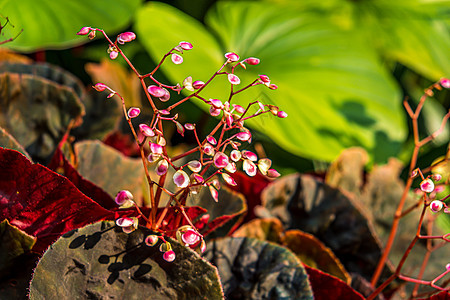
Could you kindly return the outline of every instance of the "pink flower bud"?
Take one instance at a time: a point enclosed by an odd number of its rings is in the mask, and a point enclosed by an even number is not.
[[[260,59],[254,57],[250,57],[250,58],[245,59],[245,63],[246,62],[250,65],[258,65],[260,63]]]
[[[450,271],[450,263],[448,263],[445,268],[446,268],[446,270]]]
[[[151,137],[155,136],[155,134],[153,130],[152,131],[151,127],[145,124],[140,124],[139,127],[140,131],[144,136]]]
[[[232,73],[228,74],[228,80],[231,84],[236,85],[240,84],[240,80],[239,77],[234,74],[230,74]]]
[[[131,218],[125,217],[121,217],[123,218],[118,218],[116,221],[116,225],[120,227],[129,227],[134,225],[134,220]]]
[[[113,60],[117,58],[119,53],[118,52],[113,50],[113,52],[112,50],[109,54],[110,58],[111,59]]]
[[[247,131],[243,131],[245,132],[238,132],[240,133],[236,134],[236,138],[240,140],[246,142],[244,141],[248,141],[251,137],[251,133]]]
[[[188,167],[192,172],[197,173],[201,171],[202,167],[201,163],[197,160],[193,160],[189,162],[188,163],[187,165]]]
[[[221,186],[220,187],[220,183],[218,179],[213,179],[210,184],[211,184],[213,185],[215,189],[220,190]]]
[[[209,99],[210,104],[215,108],[218,109],[222,109],[224,106],[222,102],[218,99]]]
[[[92,29],[91,27],[82,27],[80,31],[76,33],[78,34],[76,35],[85,35],[89,33]]]
[[[211,106],[209,110],[212,117],[213,116],[219,116],[221,112],[221,110],[216,108],[213,106]]]
[[[237,168],[236,170],[236,164],[234,162],[230,161],[226,167],[225,168],[225,169],[227,172],[232,174],[236,172]]]
[[[195,182],[200,183],[202,183],[204,180],[202,176],[198,174],[194,173],[193,172],[192,177],[195,181]]]
[[[185,123],[184,126],[186,130],[194,130],[195,128],[195,124],[189,123]]]
[[[239,60],[239,56],[235,53],[231,52],[229,52],[225,54],[225,57],[232,62],[235,62]]]
[[[231,114],[228,114],[226,117],[226,123],[228,127],[231,127],[233,123],[234,120]]]
[[[209,143],[213,145],[216,145],[217,143],[216,139],[212,136],[207,136],[207,138],[206,138]]]
[[[443,207],[443,205],[442,201],[438,200],[435,200],[431,202],[430,207],[431,211],[433,211],[435,213],[439,212]]]
[[[274,84],[269,84],[268,88],[269,86],[269,89],[274,90],[278,89],[278,86]]]
[[[140,109],[135,107],[131,107],[128,111],[128,117],[131,118],[135,118],[135,117],[139,116],[140,112]]]
[[[135,33],[131,32],[126,32],[119,34],[117,38],[117,42],[120,44],[124,44],[126,42],[130,42],[136,38],[136,37]]]
[[[159,161],[156,168],[156,172],[158,176],[161,176],[167,173],[168,169],[168,162],[164,159],[163,159]]]
[[[222,177],[226,183],[232,186],[236,186],[238,184],[235,181],[230,175],[226,173],[222,173]]]
[[[159,113],[162,115],[170,115],[170,112],[168,110],[164,109],[163,110],[159,110]]]
[[[240,151],[236,150],[232,150],[230,154],[231,159],[235,162],[239,161],[240,160],[242,156]]]
[[[414,169],[411,173],[410,177],[413,178],[415,178],[418,174],[418,170],[420,169],[417,168],[415,169]]]
[[[174,120],[173,122],[175,123],[177,131],[180,135],[184,137],[184,134],[185,130],[182,124],[177,121]]]
[[[148,160],[150,163],[154,163],[155,162],[161,158],[161,155],[159,154],[154,153],[150,153],[148,156]]]
[[[151,142],[149,143],[151,152],[157,154],[163,154],[163,147],[161,145],[154,143]]]
[[[263,175],[267,175],[267,173],[272,163],[273,162],[269,159],[267,158],[263,158],[258,161],[258,168]]]
[[[267,172],[267,176],[271,178],[276,178],[280,176],[280,173],[274,169],[269,169]]]
[[[270,78],[266,75],[259,75],[259,79],[264,83],[270,83]]]
[[[178,170],[173,176],[173,180],[176,185],[180,188],[184,188],[188,186],[190,182],[189,175],[188,177],[187,173],[182,170]]]
[[[166,251],[163,255],[163,259],[168,262],[173,262],[175,260],[176,256],[175,252],[172,250],[168,250],[170,251]]]
[[[246,150],[242,150],[241,152],[244,159],[248,159],[252,161],[257,161],[257,155],[254,153],[250,151]]]
[[[165,102],[169,100],[170,98],[170,93],[167,89],[163,88],[162,88],[164,92],[164,95],[161,97],[158,98],[163,102]]]
[[[423,192],[430,193],[434,190],[434,184],[432,180],[430,179],[424,179],[420,184],[420,188]]]
[[[147,246],[151,246],[151,247],[155,246],[158,241],[158,239],[159,239],[157,235],[150,235],[146,237],[144,241]]]
[[[116,195],[115,200],[115,201],[119,206],[122,205],[128,201],[132,201],[133,200],[133,196],[130,191],[126,190],[122,190]]]
[[[192,85],[194,89],[198,89],[202,88],[205,84],[203,81],[194,81]]]
[[[203,145],[203,151],[206,155],[213,156],[215,152],[214,147],[208,143],[205,143],[204,147]]]
[[[190,91],[193,92],[195,91],[194,86],[193,88],[192,78],[193,77],[189,76],[184,79],[182,84],[185,89]]]
[[[186,50],[191,50],[193,48],[192,44],[188,42],[183,41],[179,43],[179,45],[182,49],[188,51]]]
[[[199,242],[201,237],[200,236],[197,232],[192,229],[189,229],[181,235],[181,237],[182,241],[187,245],[194,245]]]
[[[171,59],[174,64],[178,64],[177,65],[182,63],[183,61],[183,57],[178,54],[174,53],[171,55]]]
[[[229,160],[228,156],[221,152],[217,152],[214,156],[213,161],[215,166],[220,169],[223,168],[224,168],[228,165],[229,161]]]
[[[277,116],[280,118],[286,118],[288,115],[286,112],[282,111],[278,111]]]
[[[102,83],[98,83],[93,86],[93,87],[95,90],[100,92],[103,91],[109,87]]]
[[[256,175],[257,171],[257,167],[256,166],[252,161],[245,159],[243,162],[243,169],[247,174],[247,175],[252,177]]]
[[[88,37],[91,41],[92,40],[94,39],[96,35],[96,31],[95,30],[91,30],[93,31],[89,32]]]
[[[211,185],[209,185],[209,190],[215,202],[218,202],[218,191]]]
[[[150,85],[147,90],[153,96],[159,98],[165,96],[165,92],[163,88],[159,87],[160,86]]]
[[[241,114],[245,112],[245,110],[242,106],[235,104],[232,105],[233,107],[236,111],[236,112],[241,113]]]
[[[443,177],[439,174],[433,174],[431,177],[433,180],[439,182],[442,178]]]
[[[440,83],[442,87],[449,89],[450,87],[450,79],[445,78],[441,78],[443,79],[440,79]]]

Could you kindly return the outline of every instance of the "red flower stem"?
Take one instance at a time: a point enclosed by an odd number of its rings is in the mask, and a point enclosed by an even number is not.
[[[182,154],[180,154],[172,158],[171,159],[172,163],[173,162],[187,156],[200,150],[200,146],[196,147],[188,151],[187,151]]]

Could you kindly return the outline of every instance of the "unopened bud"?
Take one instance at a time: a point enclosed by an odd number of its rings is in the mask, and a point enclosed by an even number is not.
[[[83,27],[78,33],[77,31],[77,35],[84,35],[89,34],[92,29],[91,27]]]

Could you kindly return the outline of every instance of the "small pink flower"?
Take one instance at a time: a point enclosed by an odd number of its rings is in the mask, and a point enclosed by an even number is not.
[[[207,143],[205,143],[205,145],[203,147],[203,151],[206,155],[213,156],[215,152],[214,148],[211,144]]]
[[[151,137],[155,136],[155,134],[153,130],[152,131],[151,127],[146,124],[140,124],[139,127],[140,131],[144,136]]]
[[[225,181],[228,184],[232,186],[236,186],[237,184],[233,178],[228,174],[226,173],[222,173],[222,177]]]
[[[235,62],[239,60],[239,56],[235,53],[231,52],[229,52],[225,54],[225,57],[232,62]]]
[[[434,184],[432,180],[430,179],[424,179],[420,184],[420,189],[424,192],[429,193],[433,192],[434,188]]]
[[[183,41],[179,43],[179,45],[182,49],[188,51],[186,50],[190,50],[193,49],[193,45],[192,44],[188,42]]]
[[[151,246],[151,247],[155,246],[158,241],[158,239],[159,239],[157,235],[150,235],[146,237],[144,241],[147,246]]]
[[[130,118],[134,118],[138,116],[139,116],[140,112],[141,112],[139,108],[133,107],[131,107],[128,111],[128,117]]]
[[[173,180],[176,185],[180,188],[184,188],[188,186],[190,182],[189,177],[183,170],[178,170],[173,176]]]
[[[246,142],[244,141],[248,141],[251,137],[251,133],[247,131],[243,131],[245,132],[238,132],[240,133],[236,134],[236,138],[240,140]]]
[[[207,136],[207,138],[206,138],[209,143],[213,145],[216,145],[217,143],[216,139],[212,136]]]
[[[103,91],[108,88],[109,90],[108,86],[104,85],[106,84],[100,83],[98,83],[93,86],[93,87],[95,90],[100,92]]]
[[[194,173],[193,172],[192,177],[195,181],[195,182],[200,183],[204,182],[204,180],[202,176],[198,174]]]
[[[92,40],[94,39],[96,35],[96,31],[95,30],[91,30],[93,31],[89,32],[88,37],[91,41]]]
[[[185,130],[182,124],[177,121],[173,120],[173,121],[176,125],[177,132],[182,136],[184,137],[184,134]]]
[[[258,159],[256,154],[250,151],[246,150],[242,150],[241,153],[242,153],[242,157],[246,159],[248,159],[252,161],[257,161]]]
[[[183,57],[178,54],[174,53],[171,55],[171,59],[174,64],[178,64],[177,65],[182,63],[183,61]]]
[[[223,168],[224,168],[228,165],[229,161],[229,160],[228,156],[221,152],[217,152],[214,156],[213,161],[215,166],[220,169]]]
[[[267,172],[267,176],[271,178],[276,178],[282,175],[277,171],[274,169],[269,169]]]
[[[280,118],[286,118],[288,115],[286,112],[282,111],[278,111],[277,116]]]
[[[163,159],[159,161],[156,168],[156,172],[158,176],[161,176],[167,173],[168,169],[169,166],[167,161],[164,159]]]
[[[202,167],[201,163],[197,160],[193,160],[189,162],[188,163],[187,165],[188,167],[192,172],[197,173],[201,171]]]
[[[438,200],[435,200],[431,202],[430,207],[431,210],[436,213],[440,211],[443,207],[443,205],[442,201]]]
[[[173,262],[175,260],[176,256],[175,252],[172,250],[168,250],[170,251],[166,251],[163,255],[163,259],[168,262]]]
[[[246,62],[250,65],[258,65],[260,63],[260,59],[254,57],[250,57],[250,58],[245,59],[245,63]]]
[[[116,51],[114,50],[109,53],[110,59],[114,60],[115,59],[117,58],[119,53]]]
[[[117,38],[117,42],[120,44],[124,44],[126,42],[130,42],[136,38],[136,37],[135,33],[131,32],[126,32],[119,34]]]
[[[161,158],[161,154],[151,153],[148,156],[148,161],[151,163],[153,163],[157,161]]]
[[[82,27],[80,31],[76,33],[78,34],[76,35],[85,35],[89,33],[92,29],[91,27]]]
[[[449,89],[450,89],[450,79],[446,78],[442,78],[441,80],[440,78],[440,83],[442,87]]]
[[[198,89],[202,88],[205,84],[203,81],[194,81],[192,85],[194,89]]]
[[[195,231],[193,229],[189,229],[181,235],[181,237],[182,241],[187,245],[194,245],[199,242],[201,238],[199,234]]]
[[[131,192],[127,190],[122,190],[117,194],[115,198],[115,202],[120,206],[129,201],[131,201],[133,200],[133,196]]]
[[[193,77],[189,76],[187,77],[183,80],[182,84],[185,89],[190,91],[193,92],[195,91],[194,86],[193,88],[192,78]]]
[[[257,168],[255,164],[251,161],[247,159],[246,158],[243,162],[243,169],[247,174],[247,175],[252,177],[256,175],[257,171]]]
[[[163,88],[159,87],[160,86],[150,85],[147,90],[153,96],[159,98],[165,96],[165,92]]]
[[[226,117],[226,123],[228,127],[231,127],[234,120],[231,114],[228,113]]]
[[[239,77],[234,74],[230,74],[232,73],[228,74],[228,80],[231,84],[236,85],[240,84],[240,80]]]
[[[184,126],[186,130],[193,130],[195,129],[195,125],[191,123],[185,123]]]
[[[209,185],[209,190],[215,202],[218,202],[218,191],[211,185]]]
[[[164,109],[163,110],[159,110],[159,113],[162,115],[170,115],[170,112],[168,110]]]
[[[157,154],[163,154],[163,147],[161,145],[154,143],[151,142],[149,143],[151,152]]]
[[[446,268],[446,270],[450,271],[450,263],[448,263],[445,268]]]
[[[260,75],[259,74],[259,79],[264,83],[270,83],[270,78],[266,75],[262,75],[264,74]]]
[[[274,90],[278,89],[278,86],[274,84],[269,84],[268,88],[269,86],[269,89]]]

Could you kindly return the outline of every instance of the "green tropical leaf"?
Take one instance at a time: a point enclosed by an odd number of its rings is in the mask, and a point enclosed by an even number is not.
[[[2,30],[2,35],[8,38],[16,36],[23,28],[23,32],[12,42],[4,44],[5,46],[19,51],[28,52],[34,51],[40,49],[58,49],[65,48],[81,44],[88,41],[87,36],[81,37],[75,35],[84,26],[96,27],[104,29],[111,33],[118,31],[128,25],[135,11],[141,4],[141,0],[119,0],[115,1],[101,0],[92,1],[84,0],[55,2],[46,0],[37,2],[32,0],[14,1],[16,0],[3,0],[0,4],[0,8],[1,16],[9,19],[11,23],[15,27],[8,25]],[[5,24],[4,19],[1,24]]]
[[[161,3],[151,2],[138,11],[136,22],[136,31],[144,46],[154,58],[160,58],[169,50],[183,40],[193,43],[194,49],[184,54],[184,63],[180,65],[164,64],[162,69],[172,81],[181,82],[188,74],[195,80],[207,80],[225,61],[223,54],[230,51],[236,52],[243,58],[253,56],[261,59],[261,65],[248,67],[246,71],[240,69],[236,72],[242,83],[239,88],[252,81],[260,74],[267,74],[279,88],[276,92],[260,86],[237,95],[232,102],[244,105],[255,100],[276,105],[289,114],[288,118],[282,120],[269,116],[248,120],[250,126],[264,133],[276,143],[294,154],[322,160],[332,160],[345,148],[356,145],[367,148],[373,161],[382,161],[396,153],[406,134],[399,90],[378,59],[375,50],[368,46],[364,36],[354,30],[344,30],[327,20],[318,21],[317,15],[310,13],[300,14],[296,11],[284,10],[259,2],[218,2],[216,7],[208,12],[205,21],[209,28],[172,7]],[[230,87],[226,77],[222,76],[204,91],[204,98],[228,99]],[[207,105],[198,102],[201,107],[208,109]]]

